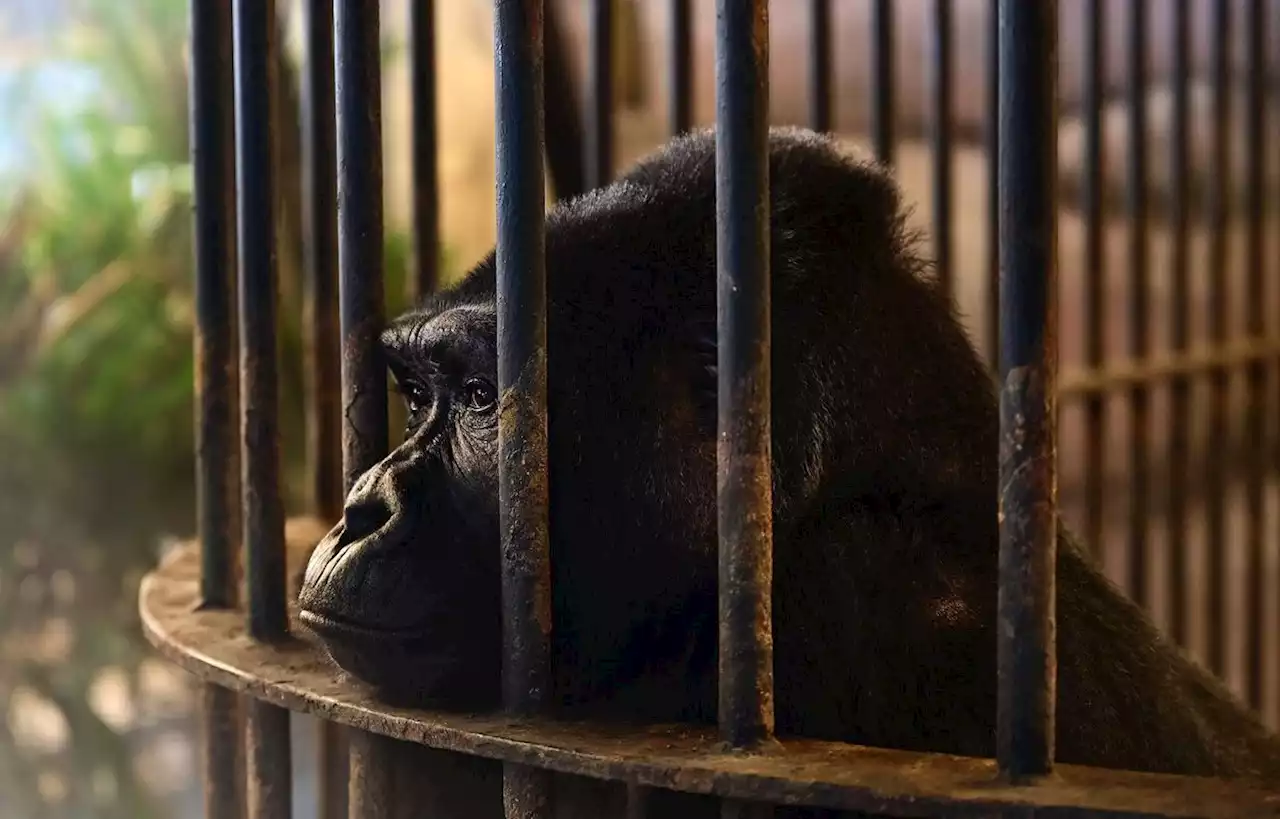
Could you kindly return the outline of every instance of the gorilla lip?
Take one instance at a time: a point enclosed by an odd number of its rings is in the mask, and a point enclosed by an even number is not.
[[[330,635],[345,637],[360,636],[381,639],[415,639],[427,635],[428,629],[420,626],[416,626],[394,629],[376,628],[357,624],[304,609],[298,612],[300,621],[321,636]]]

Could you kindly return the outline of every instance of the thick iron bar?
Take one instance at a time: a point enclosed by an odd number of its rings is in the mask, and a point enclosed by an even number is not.
[[[1103,0],[1086,0],[1083,8],[1085,32],[1083,99],[1085,122],[1085,147],[1082,201],[1085,222],[1084,285],[1085,359],[1089,368],[1095,369],[1103,365],[1105,316],[1104,193],[1103,169],[1105,160],[1102,127],[1104,100],[1105,53],[1103,46]],[[1103,555],[1104,451],[1106,436],[1106,400],[1103,394],[1090,394],[1085,401],[1085,540],[1098,556]]]
[[[1056,203],[1057,143],[1056,130],[1057,2],[1027,3],[1023,0],[1001,0],[999,11],[999,69],[1001,77],[999,179],[1000,187],[1001,300],[1000,527],[997,758],[1001,773],[1015,780],[1049,772],[1053,765],[1056,662],[1054,622],[1057,516],[1055,447],[1057,344],[1056,287]]]
[[[1266,261],[1264,255],[1264,210],[1266,102],[1266,49],[1267,18],[1264,0],[1249,0],[1246,21],[1247,98],[1246,109],[1246,247],[1245,251],[1247,331],[1250,338],[1263,338],[1266,332]],[[1267,362],[1251,361],[1246,368],[1247,519],[1245,540],[1248,558],[1246,606],[1246,693],[1249,704],[1259,711],[1262,707],[1264,664],[1264,590],[1265,548],[1263,528],[1266,467],[1266,408]]]
[[[435,0],[411,0],[409,10],[410,42],[410,67],[412,118],[412,143],[413,203],[412,212],[413,270],[409,294],[415,301],[435,291],[440,283],[439,218],[435,34]]]
[[[1210,232],[1206,268],[1209,277],[1208,310],[1208,342],[1214,346],[1226,343],[1228,310],[1227,241],[1229,184],[1230,50],[1230,2],[1213,3],[1210,38],[1213,103],[1211,139],[1211,166],[1208,172],[1206,199]],[[1224,514],[1226,479],[1223,455],[1227,450],[1227,426],[1229,374],[1226,368],[1215,368],[1210,374],[1208,465],[1206,479],[1207,577],[1207,664],[1215,674],[1222,675],[1225,666],[1226,616],[1225,579],[1226,524]]]
[[[1149,355],[1149,300],[1147,160],[1146,142],[1147,134],[1147,0],[1129,0],[1128,85],[1129,108],[1127,193],[1129,217],[1128,267],[1131,280],[1130,307],[1127,325],[1130,357],[1139,362]],[[1129,390],[1130,428],[1130,486],[1127,554],[1129,594],[1136,603],[1145,608],[1150,600],[1147,576],[1150,407],[1148,386],[1139,382]]]
[[[341,517],[343,494],[341,457],[340,368],[337,265],[336,133],[334,92],[333,0],[307,0],[302,6],[306,54],[301,91],[302,114],[304,266],[305,293],[303,326],[307,385],[307,436],[306,459],[310,478],[312,510],[323,520],[331,522]],[[319,811],[321,819],[346,819],[348,803],[348,758],[345,729],[334,722],[318,720]]]
[[[999,226],[1000,199],[998,158],[1000,142],[999,113],[1001,81],[999,67],[999,0],[990,0],[988,11],[987,54],[987,85],[986,132],[988,157],[987,170],[988,213],[987,228],[988,262],[986,300],[986,358],[992,368],[998,367],[1000,352],[1000,255]]]
[[[243,535],[247,558],[248,622],[251,636],[262,641],[276,640],[287,633],[283,512],[279,491],[279,450],[276,321],[277,294],[276,173],[278,166],[277,133],[278,77],[273,55],[278,44],[274,3],[240,0],[234,5],[235,42],[239,280],[240,379]]]
[[[810,127],[815,131],[824,132],[830,131],[832,126],[832,101],[831,78],[833,60],[830,24],[831,13],[830,0],[810,0],[810,13],[811,37],[808,67],[808,103]]]
[[[551,618],[548,501],[546,346],[546,290],[543,151],[545,142],[543,0],[515,0],[497,5],[495,16],[497,218],[498,384],[502,405],[499,424],[499,478],[502,567],[503,671],[503,706],[516,715],[530,715],[542,710],[551,693],[549,658]],[[518,765],[505,765],[503,791],[507,817],[529,818],[550,816],[550,776],[545,771]]]
[[[770,318],[768,114],[768,12],[766,0],[718,0],[716,40],[716,127],[718,372],[719,660],[719,724],[722,737],[733,747],[747,747],[771,738],[774,727],[773,672],[771,624],[772,528],[770,422]]]
[[[243,538],[247,554],[248,588],[247,625],[250,636],[257,641],[277,641],[287,636],[284,523],[280,488],[276,319],[277,301],[277,272],[278,64],[278,34],[274,0],[238,0],[234,6],[236,101],[239,281],[240,387]],[[252,699],[248,705],[246,724],[247,774],[247,815],[252,819],[287,819],[291,814],[291,758],[288,710]]]
[[[541,21],[544,99],[542,103],[547,130],[555,136],[545,146],[547,164],[552,188],[556,198],[562,200],[577,196],[586,190],[583,158],[585,140],[576,84],[568,49],[568,41],[561,23],[556,1],[545,4]]]
[[[389,440],[386,377],[376,349],[384,315],[384,251],[380,39],[379,5],[361,0],[338,0],[334,11],[336,100],[339,299],[341,346],[341,390],[344,422],[342,429],[343,487],[348,493],[357,479],[386,455]],[[349,737],[349,814],[356,819],[382,819],[387,816],[387,796],[393,792],[395,760],[382,750],[388,747],[370,734],[354,730]]]
[[[1188,350],[1190,321],[1189,240],[1190,211],[1189,154],[1190,119],[1189,92],[1191,48],[1189,7],[1187,3],[1175,3],[1172,16],[1173,104],[1170,128],[1171,229],[1170,268],[1172,298],[1171,347],[1175,356]],[[1170,634],[1177,643],[1184,646],[1188,638],[1187,598],[1187,506],[1190,463],[1190,379],[1178,374],[1170,384],[1168,505]]]
[[[235,302],[236,245],[234,67],[231,6],[219,0],[192,0],[190,8],[191,66],[189,81],[191,150],[194,190],[195,294],[196,322],[194,350],[198,400],[195,425],[197,454],[196,490],[198,531],[201,550],[201,606],[233,609],[238,604],[237,557],[240,525],[236,353],[237,348]],[[240,700],[236,694],[215,685],[204,684],[201,699],[202,759],[205,816],[209,819],[240,819],[244,814]]]
[[[692,24],[690,0],[669,0],[669,12],[670,38],[667,56],[669,89],[668,96],[668,120],[670,133],[674,136],[688,131],[692,123]]]
[[[871,29],[872,41],[871,45],[873,86],[872,131],[875,154],[878,160],[887,165],[892,165],[894,161],[895,137],[895,78],[894,5],[893,0],[873,0],[873,19]]]
[[[953,292],[951,251],[952,247],[952,203],[951,80],[952,0],[934,0],[932,25],[930,29],[931,58],[929,75],[932,106],[933,178],[933,222],[935,267],[938,279],[949,293]]]
[[[607,185],[611,178],[613,167],[613,111],[614,105],[613,82],[613,0],[590,0],[588,11],[588,61],[585,121],[586,150],[584,154],[586,188],[591,189]]]

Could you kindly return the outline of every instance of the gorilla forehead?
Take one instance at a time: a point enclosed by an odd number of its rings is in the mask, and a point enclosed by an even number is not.
[[[436,370],[462,363],[478,368],[492,362],[495,356],[494,345],[497,327],[495,307],[490,303],[464,303],[450,305],[430,306],[405,314],[389,324],[380,337],[381,345],[394,362],[418,369]]]

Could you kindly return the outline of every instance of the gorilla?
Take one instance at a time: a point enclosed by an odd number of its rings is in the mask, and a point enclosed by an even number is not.
[[[777,734],[990,758],[995,754],[998,417],[996,390],[907,228],[898,190],[886,172],[810,130],[770,131],[775,680]],[[716,317],[715,138],[706,130],[678,138],[605,188],[557,205],[546,218],[554,713],[574,718],[713,723],[717,714]],[[455,286],[391,322],[381,337],[382,353],[409,415],[403,443],[353,485],[342,517],[309,559],[299,596],[300,616],[340,666],[395,705],[485,709],[499,705],[500,640],[496,353],[495,262],[492,253]],[[1235,777],[1280,778],[1280,742],[1216,680],[1166,640],[1063,530],[1057,557],[1058,709],[1056,758],[1062,762],[1148,771]]]

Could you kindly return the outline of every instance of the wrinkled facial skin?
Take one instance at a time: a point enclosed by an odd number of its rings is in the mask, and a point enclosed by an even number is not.
[[[317,546],[308,563],[298,601],[302,621],[318,635],[338,666],[375,687],[382,698],[393,703],[465,705],[494,699],[499,675],[500,625],[497,483],[496,315],[491,304],[454,307],[432,317],[394,323],[381,336],[382,351],[394,384],[406,404],[408,418],[403,443],[359,479],[348,496],[343,518]]]

